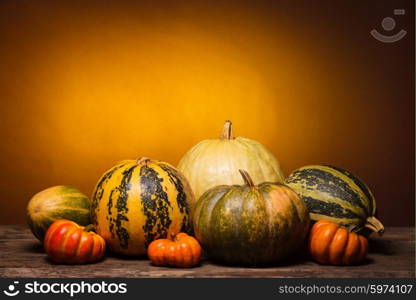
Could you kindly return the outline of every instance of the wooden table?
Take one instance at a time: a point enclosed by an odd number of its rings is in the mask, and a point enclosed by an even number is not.
[[[95,264],[75,266],[53,264],[47,258],[40,244],[24,225],[2,225],[0,229],[0,277],[134,277],[415,277],[415,233],[414,228],[402,227],[395,227],[387,228],[384,236],[380,237],[373,235],[370,241],[371,250],[364,265],[344,267],[323,266],[310,261],[305,257],[299,258],[295,261],[282,265],[264,268],[246,268],[217,265],[208,260],[204,259],[199,267],[188,269],[181,269],[158,267],[153,267],[147,259],[126,259],[110,255],[102,261]]]

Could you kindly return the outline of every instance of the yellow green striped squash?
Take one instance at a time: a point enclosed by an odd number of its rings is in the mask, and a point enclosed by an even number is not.
[[[302,167],[292,172],[286,180],[287,184],[298,193],[305,203],[310,214],[311,220],[317,221],[322,219],[329,220],[348,227],[353,226],[355,230],[361,233],[368,234],[373,231],[382,234],[384,230],[382,223],[375,217],[376,211],[376,202],[373,195],[365,183],[349,172],[343,169],[337,167],[324,165],[311,165]]]
[[[73,221],[82,226],[88,225],[90,222],[90,206],[89,199],[77,189],[69,186],[55,186],[46,189],[34,195],[29,202],[27,208],[27,217],[29,226],[33,234],[42,242],[45,234],[50,225],[55,221],[59,219],[65,219]]]
[[[187,181],[179,171],[169,164],[164,162],[142,158],[138,160],[124,160],[106,172],[99,180],[93,193],[91,207],[91,219],[98,234],[102,236],[111,250],[117,253],[127,255],[142,255],[146,253],[147,246],[155,239],[168,237],[171,233],[176,234],[180,232],[191,232],[190,210],[194,202],[194,197]]]

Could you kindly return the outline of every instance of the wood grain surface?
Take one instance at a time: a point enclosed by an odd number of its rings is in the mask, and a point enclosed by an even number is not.
[[[346,267],[326,266],[320,265],[309,260],[305,255],[299,254],[291,261],[284,264],[263,268],[247,268],[219,265],[214,263],[207,259],[203,259],[200,266],[193,268],[187,269],[156,267],[151,265],[150,261],[145,258],[128,259],[108,254],[104,260],[95,264],[75,266],[54,264],[47,259],[41,244],[37,241],[26,227],[22,225],[5,225],[0,227],[0,277],[82,277],[86,278],[93,277],[201,277],[260,277],[415,277],[415,233],[414,228],[404,227],[395,227],[387,228],[383,237],[372,235],[370,239],[370,252],[367,260],[363,265]]]

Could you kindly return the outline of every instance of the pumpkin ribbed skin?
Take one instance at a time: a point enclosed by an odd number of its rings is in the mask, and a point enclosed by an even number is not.
[[[368,242],[366,238],[354,232],[350,232],[345,228],[335,223],[325,220],[321,220],[315,223],[310,232],[308,246],[309,252],[314,260],[322,264],[343,265],[347,265],[356,264],[364,261],[368,251]]]
[[[44,248],[50,259],[57,263],[76,264],[82,264],[95,262],[100,260],[103,258],[105,250],[105,242],[103,238],[95,233],[93,232],[85,231],[89,229],[79,225],[74,222],[67,220],[57,220],[51,225],[46,233],[44,243]]]
[[[82,226],[88,225],[90,222],[90,203],[88,198],[76,188],[65,186],[55,186],[46,189],[34,195],[29,202],[27,208],[27,217],[29,226],[33,234],[42,242],[43,242],[45,234],[51,224],[55,221],[61,219],[65,219],[73,221]]]
[[[149,245],[147,253],[149,258],[155,266],[166,266],[179,267],[183,268],[196,266],[200,261],[202,251],[198,241],[194,238],[184,233],[180,233],[176,235],[173,235],[171,239],[161,239],[155,240]]]
[[[284,175],[277,160],[263,145],[256,141],[242,137],[233,138],[231,121],[226,121],[224,127],[221,139],[210,139],[201,141],[193,147],[183,156],[178,165],[178,168],[188,179],[197,200],[206,190],[212,187],[220,185],[225,185],[242,184],[243,182],[238,171],[240,169],[246,170],[250,175],[255,184],[268,181],[271,182],[284,182]]]
[[[291,173],[286,180],[287,184],[299,194],[307,206],[310,213],[311,221],[328,220],[347,227],[352,225],[356,226],[359,233],[367,234],[372,231],[377,232],[381,234],[384,230],[383,225],[375,218],[376,210],[376,202],[370,190],[361,180],[345,170],[337,167],[321,165],[312,165],[300,168]]]
[[[235,185],[231,186],[224,185],[212,188],[204,193],[197,202],[194,213],[194,234],[212,259],[231,264],[255,266],[278,262],[295,252],[302,243],[308,231],[309,219],[307,209],[303,202],[293,190],[283,184],[266,182],[256,186],[249,180],[245,179],[247,184],[242,186]]]
[[[154,239],[165,238],[169,234],[190,231],[191,227],[189,212],[194,202],[194,196],[185,178],[172,166],[164,162],[143,158],[139,160],[129,160],[123,161],[106,172],[97,183],[92,199],[91,210],[91,222],[95,225],[97,233],[103,237],[111,250],[117,253],[129,255],[142,255],[146,253],[146,248]]]

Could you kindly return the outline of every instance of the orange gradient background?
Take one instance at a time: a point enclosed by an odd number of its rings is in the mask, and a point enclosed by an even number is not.
[[[25,223],[25,207],[33,194],[50,186],[63,184],[77,187],[89,196],[102,173],[120,160],[146,156],[176,165],[183,154],[199,140],[219,137],[224,120],[233,120],[235,134],[260,141],[278,158],[286,174],[305,164],[332,164],[349,170],[363,179],[375,194],[379,209],[379,218],[387,225],[414,225],[414,62],[413,1],[366,1],[362,3],[347,1],[44,1],[0,1],[0,118],[2,142],[0,155],[1,173],[1,224]],[[374,28],[382,32],[381,20],[398,7],[406,9],[408,15],[396,17],[397,29],[404,28],[409,32],[403,40],[394,44],[384,44],[371,38],[369,31]]]

